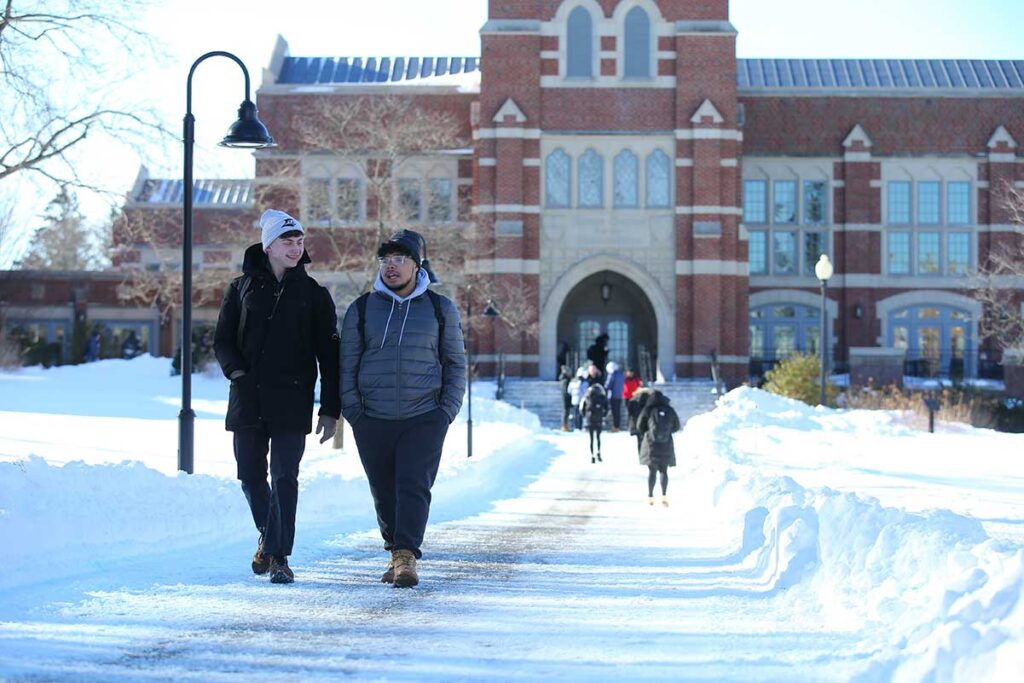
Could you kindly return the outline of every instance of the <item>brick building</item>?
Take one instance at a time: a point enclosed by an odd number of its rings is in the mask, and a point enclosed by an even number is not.
[[[852,349],[895,350],[911,373],[971,377],[996,373],[999,350],[978,335],[983,310],[968,290],[970,276],[994,249],[1019,239],[1000,198],[1007,187],[1024,187],[1024,166],[1016,145],[1024,136],[1024,61],[738,59],[726,0],[491,0],[479,57],[355,59],[293,56],[279,39],[257,95],[260,114],[280,146],[256,152],[255,192],[238,205],[218,207],[252,222],[262,203],[295,212],[308,227],[342,241],[372,232],[382,213],[367,191],[373,158],[339,158],[305,142],[296,122],[316,115],[318,103],[394,96],[448,116],[465,144],[408,161],[392,174],[405,225],[424,224],[467,240],[465,262],[441,275],[453,296],[464,300],[467,277],[491,284],[489,291],[524,294],[536,335],[499,323],[474,327],[476,357],[487,374],[501,352],[512,375],[554,377],[561,347],[581,355],[599,332],[609,333],[612,359],[664,378],[708,377],[714,353],[730,386],[795,350],[818,351],[821,296],[813,268],[821,253],[836,265],[825,306],[828,350],[836,369],[848,368]],[[125,213],[155,211],[173,205],[173,192],[153,195],[160,182],[141,178]],[[224,241],[196,234],[202,269],[226,266]],[[339,303],[353,298],[352,280],[335,271],[320,276],[333,284]],[[132,257],[137,268],[153,267],[141,248]]]

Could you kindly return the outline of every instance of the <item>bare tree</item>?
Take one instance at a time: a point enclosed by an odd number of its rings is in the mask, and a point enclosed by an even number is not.
[[[56,196],[49,202],[44,217],[45,223],[36,229],[30,240],[27,252],[15,265],[21,269],[44,270],[97,270],[105,265],[104,250],[101,231],[88,227],[80,211],[75,193],[63,185]]]
[[[982,336],[993,339],[1002,348],[1024,348],[1024,315],[1021,308],[1020,287],[1024,280],[1024,191],[1007,183],[1001,189],[998,195],[1012,222],[1018,227],[1014,239],[989,252],[986,263],[979,263],[979,270],[970,285],[976,300],[983,304],[984,313],[978,330]]]
[[[125,0],[115,3],[92,0],[2,0],[0,20],[0,76],[5,94],[0,101],[0,180],[25,172],[36,174],[58,185],[107,191],[94,182],[81,178],[68,154],[89,137],[102,133],[125,142],[142,144],[156,132],[164,133],[155,116],[136,106],[108,104],[115,99],[104,87],[123,82],[143,53],[152,49],[149,39],[130,24],[148,4],[148,0]]]
[[[423,186],[402,177],[416,161],[449,159],[467,144],[459,136],[459,124],[452,115],[423,108],[412,98],[387,95],[343,99],[321,97],[291,123],[301,147],[312,155],[349,163],[358,173],[358,183],[338,178],[331,198],[332,185],[327,181],[318,186],[310,182],[307,223],[325,224],[346,229],[317,231],[317,245],[325,245],[331,268],[347,274],[351,290],[366,291],[371,287],[377,271],[375,248],[395,231],[408,227],[422,233],[428,243],[428,255],[436,272],[461,272],[467,243],[466,226],[462,226],[462,235],[455,227],[459,218],[450,196],[458,191],[450,179],[437,179],[438,195],[433,194],[434,185]],[[367,208],[364,216],[359,211],[363,202]]]

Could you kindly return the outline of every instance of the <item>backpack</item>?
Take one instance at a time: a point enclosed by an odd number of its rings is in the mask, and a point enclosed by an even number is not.
[[[426,293],[432,304],[434,311],[435,317],[438,323],[438,358],[443,360],[443,344],[445,328],[445,320],[441,310],[441,296],[432,290],[427,289]],[[370,293],[366,292],[356,299],[355,303],[357,307],[357,327],[361,343],[365,346],[365,322],[367,301]]]
[[[650,417],[651,424],[650,429],[652,436],[652,441],[656,443],[668,443],[672,441],[673,427],[673,418],[671,408],[660,404],[652,409]]]
[[[595,384],[588,389],[586,395],[587,405],[587,414],[596,419],[603,419],[607,412],[608,406],[607,398],[603,389],[600,384]]]

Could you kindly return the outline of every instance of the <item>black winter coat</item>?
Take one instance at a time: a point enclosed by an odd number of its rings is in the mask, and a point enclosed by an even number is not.
[[[318,364],[321,381],[320,415],[340,418],[339,343],[335,307],[329,292],[306,273],[304,265],[311,261],[305,253],[297,266],[286,271],[281,283],[275,279],[261,244],[254,244],[246,250],[243,265],[244,276],[235,279],[225,292],[215,332],[215,353],[224,375],[228,377],[237,370],[245,371],[244,375],[231,381],[225,428],[232,431],[265,425],[270,434],[310,433]],[[247,275],[250,279],[243,301],[239,302],[239,291]],[[244,326],[239,339],[242,306],[245,310]]]
[[[677,414],[671,406],[668,398],[659,392],[653,392],[642,411],[638,420],[637,428],[642,437],[639,455],[640,464],[650,466],[676,466],[676,460],[674,445],[674,439],[664,443],[658,443],[653,440],[653,412],[660,409],[668,413],[668,418],[672,420],[672,432],[674,433],[680,429],[680,421]]]
[[[630,435],[639,435],[638,422],[641,414],[649,398],[654,394],[654,390],[647,387],[640,387],[626,403],[628,416],[628,426]]]

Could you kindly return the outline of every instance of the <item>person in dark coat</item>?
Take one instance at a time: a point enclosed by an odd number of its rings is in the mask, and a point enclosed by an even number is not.
[[[640,464],[648,466],[648,505],[654,505],[653,493],[657,475],[660,475],[663,506],[668,506],[667,490],[668,482],[667,469],[676,465],[673,434],[680,429],[680,421],[677,414],[670,404],[669,398],[655,389],[648,398],[638,421],[637,429],[642,436],[639,457]]]
[[[244,254],[243,274],[226,288],[214,335],[214,350],[221,369],[230,382],[226,427],[232,433],[238,476],[261,539],[252,561],[252,571],[259,575],[269,573],[273,583],[291,583],[295,577],[287,562],[294,545],[299,466],[311,428],[318,369],[321,389],[317,435],[322,433],[321,444],[334,436],[340,415],[339,352],[335,307],[329,292],[306,273],[304,265],[311,262],[304,248],[304,230],[300,223],[284,212],[269,209],[261,216],[262,241],[249,247]]]
[[[566,364],[561,365],[558,378],[560,383],[562,402],[562,416],[561,431],[570,431],[570,422],[573,403],[570,388],[570,384],[573,379],[573,375]]]
[[[127,359],[131,359],[137,356],[140,352],[141,344],[135,331],[131,330],[127,335],[121,346],[121,350],[122,358]]]
[[[600,381],[603,383],[605,379],[604,375],[609,353],[608,345],[609,335],[602,333],[595,340],[593,344],[588,347],[587,352],[587,357],[598,370]]]
[[[101,335],[98,329],[95,329],[88,339],[83,357],[84,362],[88,363],[97,361],[99,359],[101,347]]]
[[[580,404],[580,410],[589,435],[589,444],[592,464],[596,462],[602,462],[601,453],[601,435],[604,419],[608,411],[608,402],[604,388],[600,382],[592,382],[587,390]],[[596,438],[596,451],[595,448],[595,436]]]
[[[402,588],[418,585],[417,565],[428,519],[432,486],[437,475],[446,433],[461,408],[467,381],[467,362],[458,309],[450,299],[430,291],[422,236],[413,231],[403,230],[391,236],[377,251],[379,270],[372,292],[365,296],[363,313],[358,300],[348,308],[342,326],[342,406],[344,418],[350,422],[375,506],[380,533],[392,558],[380,581]]]
[[[616,433],[620,431],[621,419],[621,410],[623,401],[625,381],[624,374],[617,364],[613,362],[609,362],[606,367],[606,377],[605,384],[606,392],[609,398],[611,417],[612,415],[612,432]]]
[[[638,424],[640,416],[647,401],[654,392],[654,390],[646,387],[640,387],[634,391],[627,403],[628,423],[629,433],[637,437],[637,449],[639,454],[642,444],[642,435],[638,429]]]

